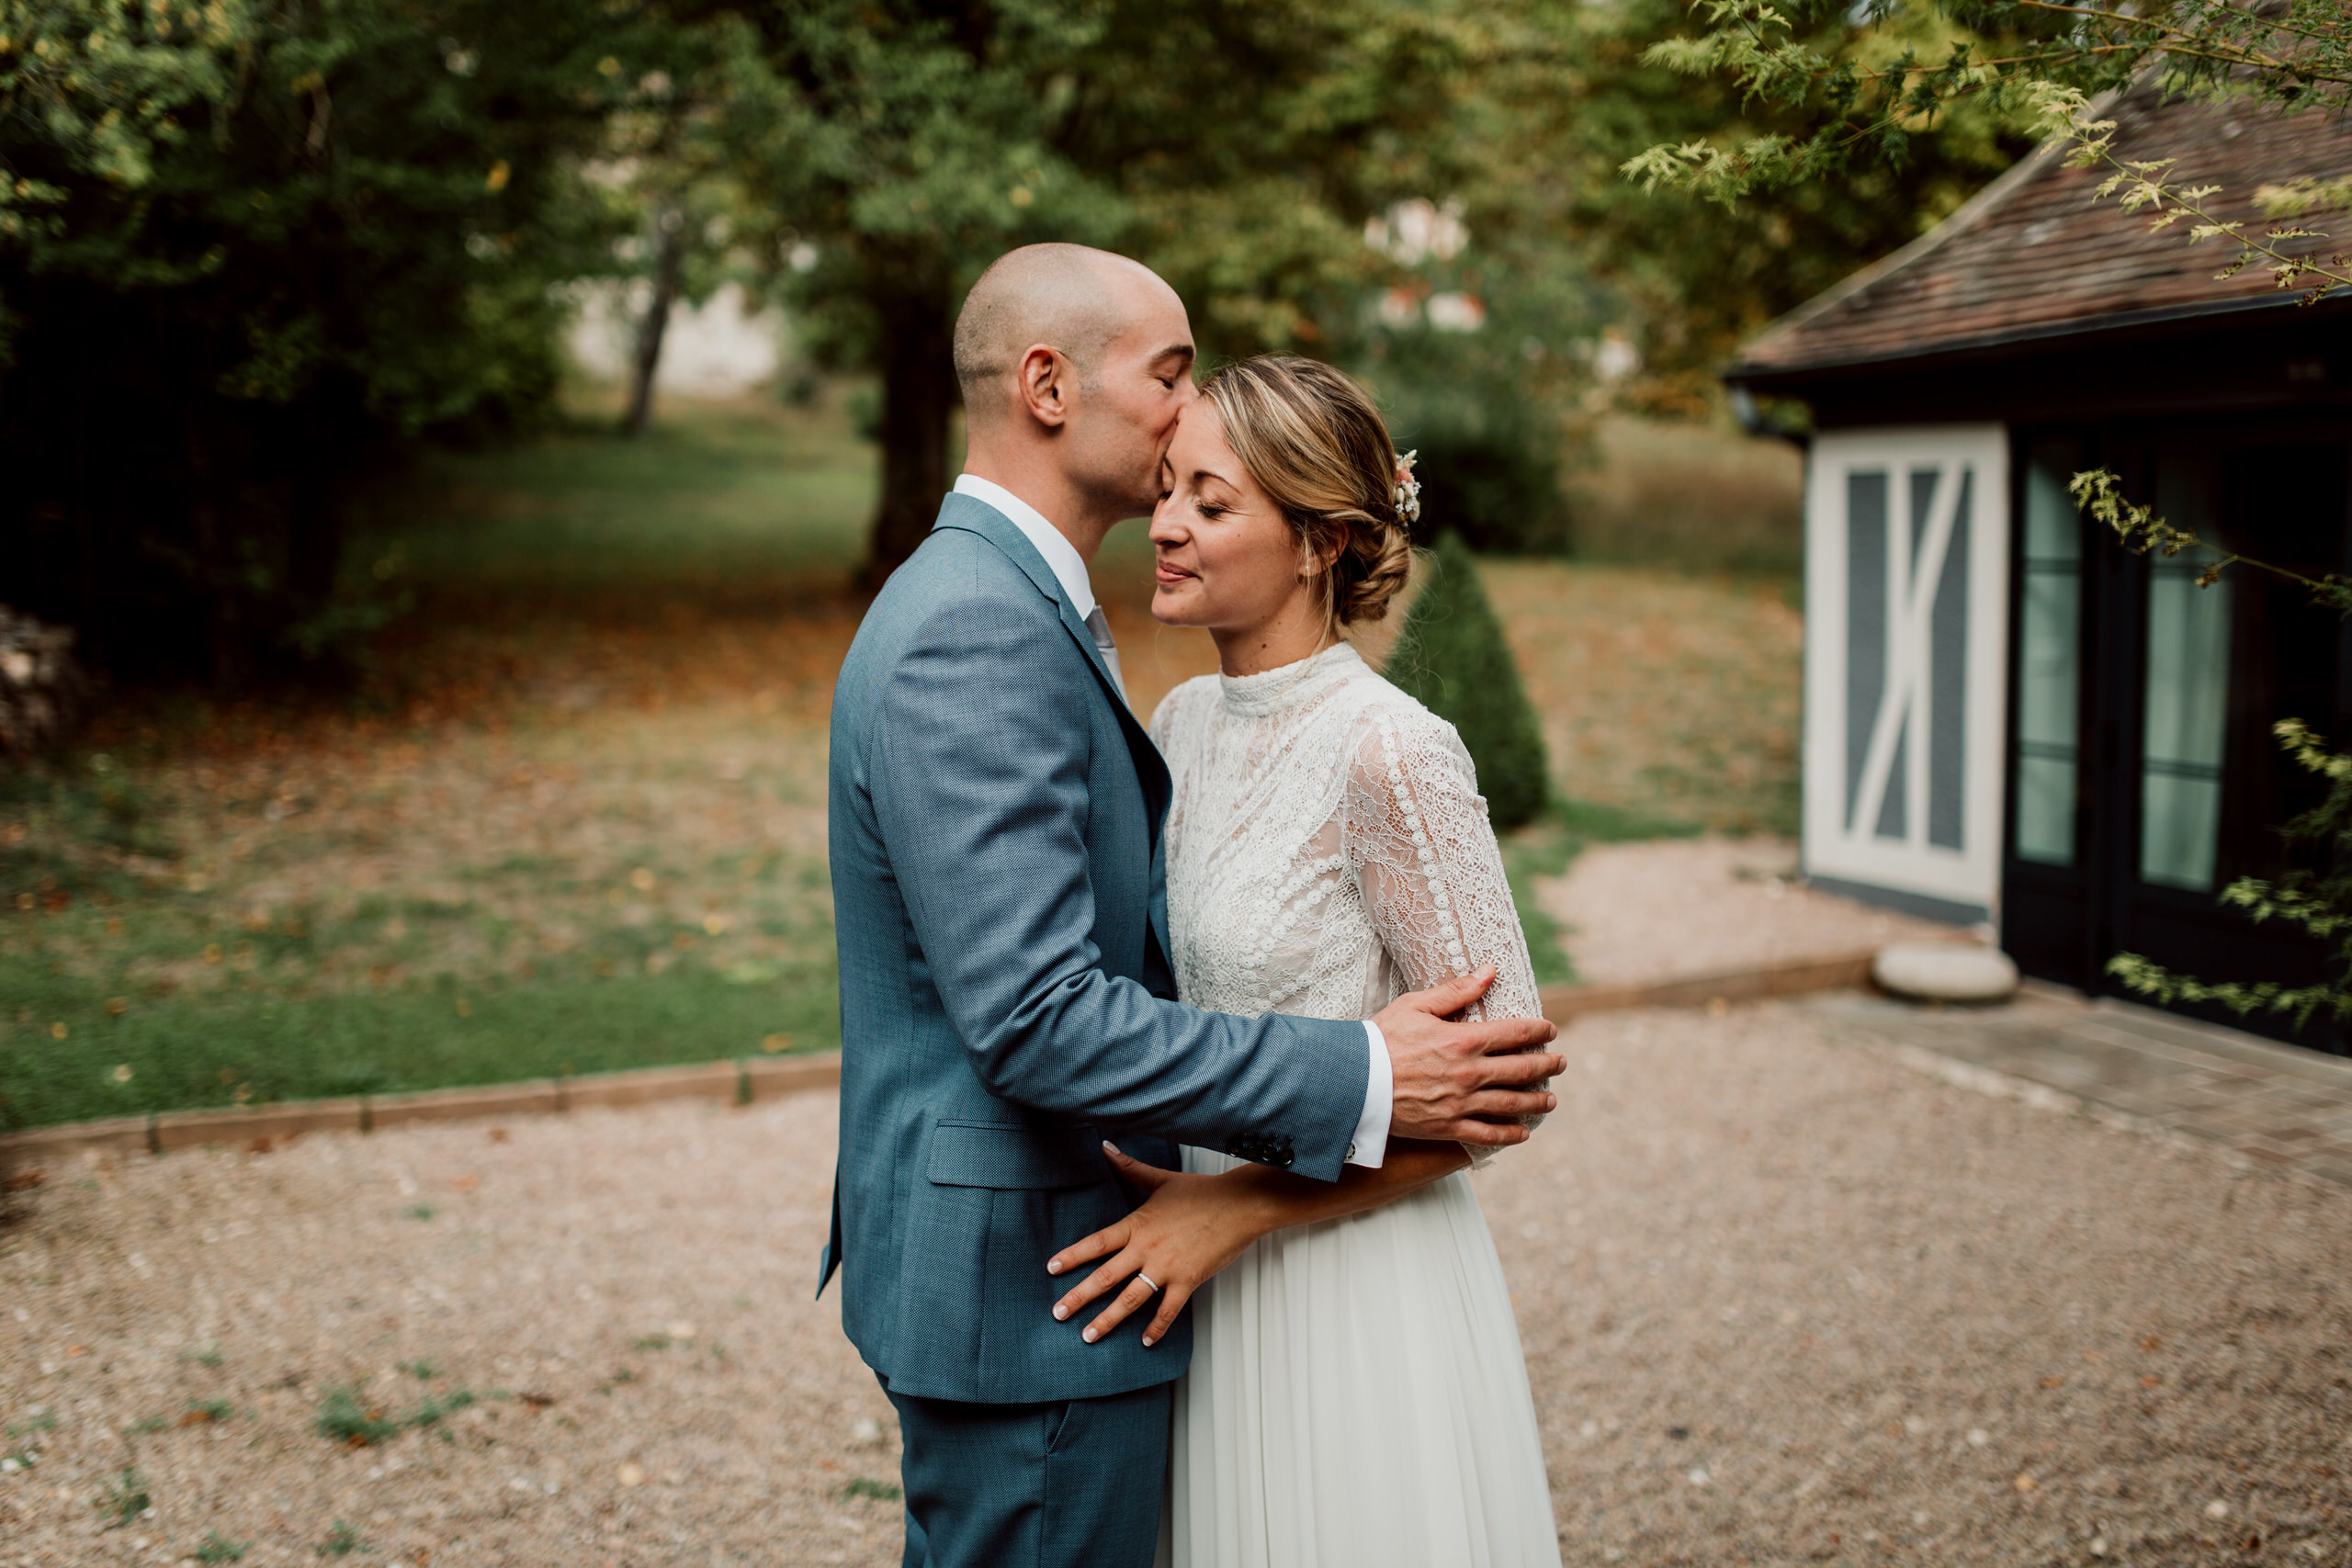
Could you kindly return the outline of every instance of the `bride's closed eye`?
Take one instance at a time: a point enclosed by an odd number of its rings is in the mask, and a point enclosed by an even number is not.
[[[1230,509],[1221,504],[1203,500],[1196,499],[1193,503],[1195,512],[1204,519],[1214,521],[1225,515]]]

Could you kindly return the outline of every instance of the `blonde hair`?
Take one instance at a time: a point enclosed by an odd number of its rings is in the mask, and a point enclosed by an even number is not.
[[[1332,562],[1324,575],[1329,615],[1337,626],[1380,619],[1410,576],[1413,556],[1409,534],[1395,500],[1396,456],[1384,422],[1366,391],[1344,373],[1319,362],[1292,355],[1261,355],[1227,365],[1208,377],[1200,390],[1216,410],[1228,446],[1317,559]]]

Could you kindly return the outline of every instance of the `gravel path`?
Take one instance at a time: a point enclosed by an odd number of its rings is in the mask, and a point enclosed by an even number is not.
[[[1796,880],[1797,847],[1794,841],[1769,837],[1712,838],[1596,846],[1580,852],[1564,875],[1538,882],[1536,897],[1544,908],[1568,930],[1566,947],[1580,979],[1594,984],[1629,985],[1764,964],[1846,956],[1895,941],[1951,939],[1960,933],[1949,926],[1900,915],[1815,889]]]
[[[1565,1111],[1480,1181],[1520,1311],[1570,1562],[2352,1563],[2352,1194],[2234,1170],[2222,1157],[1925,1078],[1798,1006],[1759,1004],[1718,1018],[1659,1012],[1590,1016],[1570,1031]],[[311,1137],[278,1152],[198,1154],[52,1168],[0,1232],[0,1415],[38,1462],[0,1478],[0,1564],[177,1562],[216,1529],[255,1563],[316,1563],[342,1520],[379,1563],[895,1563],[898,1507],[855,1485],[896,1479],[888,1409],[809,1288],[831,1162],[833,1100],[811,1095],[738,1111],[689,1104],[538,1121]],[[371,1448],[340,1446],[312,1427],[331,1391],[348,1384],[390,1420],[466,1388],[476,1403]],[[107,1531],[94,1505],[130,1462],[155,1513]],[[227,1420],[175,1426],[192,1402],[226,1401]]]

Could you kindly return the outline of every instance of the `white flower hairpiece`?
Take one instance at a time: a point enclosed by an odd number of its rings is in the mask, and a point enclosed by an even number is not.
[[[1413,466],[1418,456],[1417,449],[1396,457],[1395,462],[1395,483],[1392,492],[1392,502],[1400,519],[1408,525],[1419,521],[1420,514],[1420,486],[1415,479]]]

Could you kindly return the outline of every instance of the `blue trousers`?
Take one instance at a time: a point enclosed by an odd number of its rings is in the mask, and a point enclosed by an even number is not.
[[[1163,1384],[1109,1397],[1035,1404],[996,1404],[903,1396],[882,1385],[899,1412],[903,1438],[902,1483],[908,1518],[903,1568],[1148,1568],[1155,1552],[1169,1453],[1172,1385]]]

